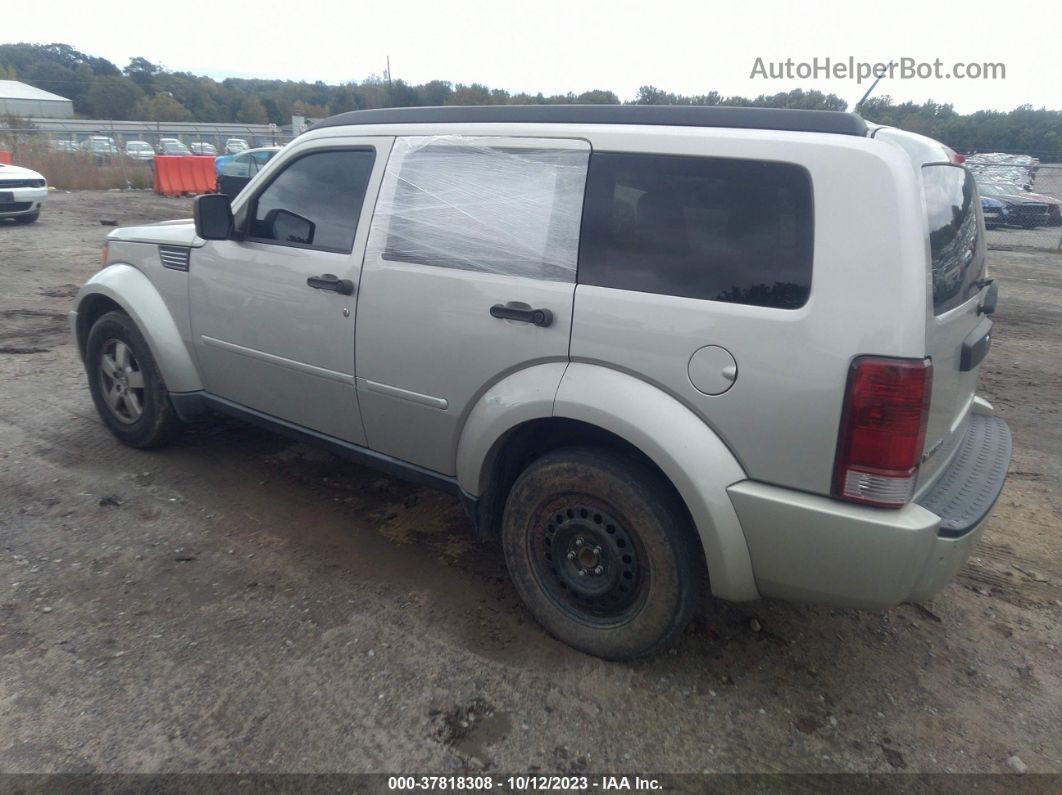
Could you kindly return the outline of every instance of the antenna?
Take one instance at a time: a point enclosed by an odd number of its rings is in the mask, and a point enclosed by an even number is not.
[[[853,112],[858,112],[863,104],[874,90],[878,84],[885,75],[884,69],[877,77],[859,101],[853,108]],[[891,60],[888,64],[890,68],[895,64]]]

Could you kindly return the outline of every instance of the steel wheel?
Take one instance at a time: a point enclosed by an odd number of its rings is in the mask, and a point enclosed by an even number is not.
[[[502,528],[502,543],[508,569],[519,594],[532,613],[550,633],[578,649],[610,660],[631,659],[666,646],[686,625],[697,602],[703,573],[703,553],[684,507],[664,479],[638,456],[621,451],[589,447],[560,448],[535,459],[518,477],[507,495]]]
[[[583,495],[573,495],[553,502],[542,510],[543,520],[528,534],[529,552],[536,578],[551,599],[572,618],[595,626],[609,626],[624,622],[639,606],[648,586],[648,571],[642,567],[637,536],[607,509]]]
[[[122,423],[131,425],[137,422],[143,414],[144,398],[144,375],[130,347],[123,341],[112,338],[106,341],[101,348],[99,357],[98,372],[102,396],[112,415]]]

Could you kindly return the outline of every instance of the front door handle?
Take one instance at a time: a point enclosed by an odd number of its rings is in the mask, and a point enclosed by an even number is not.
[[[341,279],[333,274],[323,274],[320,276],[312,276],[307,278],[307,284],[315,289],[328,290],[344,295],[352,295],[354,291],[354,286],[352,281],[347,279]]]
[[[553,321],[553,313],[548,309],[534,309],[511,305],[495,304],[490,309],[491,316],[501,319],[507,319],[527,322],[542,327],[549,327]]]

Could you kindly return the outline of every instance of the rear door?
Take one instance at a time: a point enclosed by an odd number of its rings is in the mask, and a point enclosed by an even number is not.
[[[567,361],[582,203],[590,145],[580,140],[488,136],[418,136],[397,138],[388,163],[373,220],[359,289],[356,346],[358,396],[370,448],[445,474],[452,474],[461,420],[480,395],[504,376],[535,363]]]
[[[978,313],[985,289],[985,245],[976,186],[970,173],[962,166],[944,163],[922,165],[921,171],[928,226],[931,292],[927,312],[926,336],[927,350],[933,365],[932,396],[919,484],[924,487],[950,459],[966,431],[969,410],[975,394],[980,366],[991,340],[991,320]]]

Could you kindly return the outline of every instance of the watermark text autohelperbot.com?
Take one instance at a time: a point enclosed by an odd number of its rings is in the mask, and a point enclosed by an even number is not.
[[[767,60],[761,57],[755,59],[749,79],[799,80],[818,79],[854,80],[858,83],[884,77],[903,80],[918,79],[978,79],[999,80],[1006,79],[1006,64],[999,62],[964,62],[946,63],[940,58],[928,61],[905,57],[888,62],[859,61],[851,56],[845,58],[816,57],[803,62],[790,58],[783,60]]]

